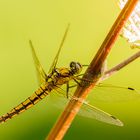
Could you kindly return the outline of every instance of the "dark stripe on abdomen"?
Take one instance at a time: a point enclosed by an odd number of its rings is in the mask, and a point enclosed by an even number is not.
[[[43,86],[41,86],[33,95],[28,98],[23,102],[11,110],[11,111],[4,115],[0,117],[0,123],[7,121],[7,120],[12,118],[20,113],[21,113],[28,109],[37,103],[48,95],[50,91],[49,91]]]

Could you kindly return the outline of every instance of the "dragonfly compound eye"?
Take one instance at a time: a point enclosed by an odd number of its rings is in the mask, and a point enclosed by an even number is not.
[[[73,60],[70,64],[70,68],[72,73],[75,74],[76,74],[80,73],[82,69],[82,65],[78,62],[73,62]]]

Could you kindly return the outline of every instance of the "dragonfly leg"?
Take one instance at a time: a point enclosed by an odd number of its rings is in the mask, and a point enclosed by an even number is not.
[[[80,86],[82,86],[82,84],[77,80],[79,79],[74,79],[76,78],[72,79]],[[80,77],[80,79],[81,79],[81,78]]]
[[[79,86],[85,86],[92,83],[95,81],[90,80],[85,78],[81,78],[81,77],[75,77],[74,79],[75,79],[74,81],[79,84]],[[79,80],[82,81],[81,83],[77,81]],[[75,81],[76,80],[76,81]]]
[[[69,85],[69,81],[66,85],[66,95],[67,99],[69,95],[69,87],[70,89]]]
[[[66,85],[66,96],[68,99],[69,95],[69,89],[72,88],[76,87],[77,85],[77,84],[70,86],[68,82]]]
[[[85,74],[80,74],[78,75],[77,76],[77,77],[82,76]]]
[[[85,65],[81,65],[84,67],[88,67],[90,65],[83,64]]]
[[[77,84],[70,86],[69,87],[69,88],[73,88],[77,86]]]
[[[84,75],[85,74],[80,74],[75,77],[78,81],[79,80],[84,81],[92,83],[93,81],[85,78],[79,77]]]

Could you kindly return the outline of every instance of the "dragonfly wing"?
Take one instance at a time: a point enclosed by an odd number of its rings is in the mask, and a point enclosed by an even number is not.
[[[59,109],[64,109],[65,105],[68,103],[69,99],[67,98],[66,97],[66,91],[62,88],[59,87],[58,89],[54,89],[54,93],[50,94],[50,98],[49,98],[53,105]]]
[[[37,56],[34,48],[31,40],[29,40],[29,42],[31,49],[34,62],[37,74],[38,82],[39,86],[40,85],[44,82],[46,81],[47,77],[47,76],[41,64],[40,63],[40,62]]]
[[[119,126],[123,126],[123,123],[118,119],[110,114],[105,112],[100,109],[98,109],[98,108],[91,105],[85,102],[82,106],[78,113],[78,115],[83,116],[88,118],[92,118],[97,120],[103,122]]]
[[[58,61],[58,58],[64,43],[69,29],[70,24],[69,23],[66,29],[63,37],[61,42],[57,53],[50,68],[48,73],[51,73],[54,68],[55,68]]]
[[[132,87],[121,86],[105,83],[98,83],[88,96],[88,100],[96,102],[114,102],[112,103],[117,102],[122,102],[126,101],[125,102],[137,100],[140,100],[140,90],[138,89],[136,89]],[[82,78],[80,77],[76,77],[75,79],[79,80],[79,84]],[[85,79],[83,80],[88,81],[88,79]]]
[[[78,113],[78,115],[85,117],[94,119],[98,120],[102,122],[107,122],[105,123],[113,124],[119,126],[123,126],[123,123],[118,119],[110,114],[105,112],[101,110],[96,107],[93,106],[89,104],[85,101],[81,107]],[[68,98],[66,98],[64,91],[60,89],[59,93],[57,90],[58,95],[57,93],[57,96],[53,94],[51,96],[52,98],[50,99],[53,99],[53,104],[58,108],[64,108],[68,102],[69,102],[72,97],[72,95],[69,96],[69,100]],[[75,99],[74,97],[73,99]]]
[[[139,90],[129,87],[113,86],[115,85],[110,84],[102,83],[104,84],[100,84],[95,87],[89,95],[88,97],[88,101],[89,99],[91,103],[92,101],[97,102],[111,102],[109,103],[114,102],[112,103],[117,102],[125,102],[139,100],[140,98],[140,94]]]

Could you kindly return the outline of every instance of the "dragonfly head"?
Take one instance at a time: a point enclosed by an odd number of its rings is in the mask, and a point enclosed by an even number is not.
[[[76,62],[72,61],[70,64],[70,69],[72,74],[79,74],[80,73],[82,69],[82,65],[78,62]]]

